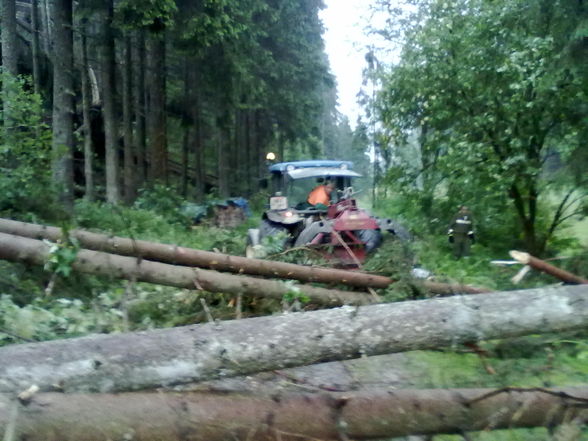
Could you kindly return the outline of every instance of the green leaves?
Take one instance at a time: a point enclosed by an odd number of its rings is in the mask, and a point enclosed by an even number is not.
[[[44,240],[46,244],[50,245],[49,256],[44,267],[46,270],[65,277],[69,276],[72,270],[72,265],[75,261],[80,247],[79,242],[74,238],[70,238],[69,240],[64,242],[54,243]]]
[[[405,169],[407,175],[418,176],[418,180],[394,177],[399,186],[415,186],[420,190],[455,202],[479,203],[481,211],[489,208],[489,201],[498,202],[497,192],[514,197],[508,190],[514,182],[519,188],[520,198],[517,202],[517,212],[523,224],[532,225],[537,217],[537,199],[547,182],[544,165],[548,155],[567,158],[585,142],[578,135],[580,127],[578,113],[586,114],[587,109],[578,99],[587,100],[587,76],[574,75],[565,49],[581,20],[581,8],[574,12],[574,5],[541,1],[530,3],[522,0],[476,1],[457,0],[450,2],[422,2],[402,31],[406,38],[400,60],[382,76],[382,89],[376,103],[385,131],[396,146],[395,154],[400,164],[395,172]],[[532,227],[526,227],[525,236],[535,235]],[[501,209],[506,209],[504,196]]]
[[[174,0],[122,0],[117,4],[115,13],[117,24],[123,28],[130,29],[145,28],[153,32],[160,32],[166,28],[173,24],[173,17],[178,8]]]

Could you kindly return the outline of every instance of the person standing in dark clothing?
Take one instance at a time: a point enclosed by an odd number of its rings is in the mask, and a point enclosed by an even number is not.
[[[458,259],[469,255],[471,243],[475,240],[473,220],[471,213],[467,206],[461,206],[459,211],[455,216],[450,224],[448,232],[449,242],[453,244],[454,257]]]

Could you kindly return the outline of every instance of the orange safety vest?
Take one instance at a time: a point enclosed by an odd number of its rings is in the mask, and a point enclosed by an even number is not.
[[[309,195],[307,199],[308,203],[312,205],[316,205],[320,203],[326,206],[330,206],[330,197],[326,190],[326,185],[319,185],[312,190]]]

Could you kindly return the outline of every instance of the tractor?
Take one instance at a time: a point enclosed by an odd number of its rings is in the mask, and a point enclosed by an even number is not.
[[[277,163],[269,166],[270,178],[264,182],[270,189],[271,195],[268,208],[263,214],[259,228],[248,230],[246,253],[248,257],[254,257],[256,248],[265,237],[271,236],[280,241],[283,248],[306,246],[316,249],[327,259],[339,267],[350,268],[357,268],[365,261],[367,254],[375,250],[382,243],[382,232],[389,232],[403,239],[408,238],[408,233],[392,220],[376,218],[357,206],[351,180],[362,176],[353,169],[352,161],[317,160]],[[308,194],[317,186],[330,181],[335,185],[328,205],[310,205],[307,201]]]

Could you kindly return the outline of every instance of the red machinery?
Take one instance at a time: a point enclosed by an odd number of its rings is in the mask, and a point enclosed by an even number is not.
[[[390,219],[375,218],[363,209],[358,208],[351,185],[351,179],[362,176],[351,169],[353,163],[346,161],[299,161],[271,165],[270,170],[272,175],[273,195],[270,199],[269,208],[263,215],[260,228],[248,230],[248,249],[252,251],[265,237],[280,238],[284,247],[296,247],[305,246],[315,248],[328,259],[343,267],[359,267],[365,260],[367,254],[377,248],[382,243],[382,231],[388,231],[402,237],[408,234]],[[328,180],[335,184],[335,189],[331,194],[331,205],[327,207],[311,206],[306,201],[307,195],[312,188]]]

